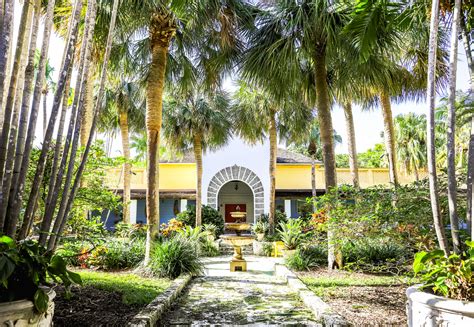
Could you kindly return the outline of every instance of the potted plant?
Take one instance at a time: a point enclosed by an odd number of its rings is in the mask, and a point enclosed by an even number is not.
[[[302,221],[299,219],[290,219],[285,223],[280,223],[280,229],[278,232],[280,236],[281,240],[284,244],[285,249],[284,254],[285,257],[294,253],[299,245],[301,244],[303,240],[302,225]]]
[[[259,220],[253,225],[252,229],[255,234],[257,237],[257,241],[262,242],[265,236],[265,234],[268,230],[269,228],[269,224],[266,222],[262,220]]]
[[[54,312],[54,301],[55,293],[51,286],[50,281],[62,281],[67,291],[73,283],[82,284],[80,276],[76,273],[67,270],[65,260],[42,247],[36,241],[28,240],[17,242],[6,236],[0,236],[0,325],[31,326],[47,326],[51,325]]]
[[[452,254],[447,257],[441,249],[430,252],[420,252],[416,254],[413,266],[415,274],[421,279],[422,284],[409,287],[406,292],[408,299],[407,310],[409,326],[474,326],[474,242],[466,242],[468,250],[461,254]]]

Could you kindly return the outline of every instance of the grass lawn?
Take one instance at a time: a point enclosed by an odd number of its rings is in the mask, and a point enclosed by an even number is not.
[[[91,286],[97,289],[114,292],[118,292],[122,294],[122,299],[125,304],[149,304],[154,298],[165,290],[170,286],[170,281],[167,279],[151,278],[145,278],[134,274],[128,273],[84,271],[78,271],[83,281],[84,286]]]
[[[53,320],[55,326],[125,326],[139,311],[170,286],[171,282],[167,279],[151,278],[146,278],[127,272],[100,272],[85,270],[77,270],[83,281],[83,286],[73,286],[72,291],[72,296],[69,300],[62,285],[56,289],[57,295],[55,302],[55,313]]]
[[[406,325],[405,300],[405,291],[408,284],[414,284],[413,280],[408,278],[396,276],[383,276],[358,273],[351,273],[342,271],[330,272],[324,269],[320,269],[310,272],[300,273],[299,275],[303,282],[317,295],[325,301],[337,312],[344,316],[348,321],[354,325],[368,325],[377,326],[381,325],[402,326]]]

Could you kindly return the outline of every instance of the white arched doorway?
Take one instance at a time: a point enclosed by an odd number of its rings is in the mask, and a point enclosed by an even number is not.
[[[257,217],[264,213],[264,187],[259,177],[254,172],[247,168],[236,165],[222,169],[214,175],[209,184],[207,195],[207,204],[222,213],[225,218],[227,204],[227,211],[231,210],[229,205],[237,205],[246,203],[247,222],[255,222]]]

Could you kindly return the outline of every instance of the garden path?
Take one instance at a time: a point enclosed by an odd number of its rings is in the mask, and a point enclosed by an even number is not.
[[[207,259],[205,263],[205,276],[195,278],[181,297],[176,303],[174,308],[162,320],[162,326],[242,325],[261,326],[319,326],[310,310],[306,308],[297,295],[289,289],[284,280],[274,275],[274,266],[278,259],[247,256],[248,271],[231,273],[229,269],[229,263],[230,257],[219,257]]]

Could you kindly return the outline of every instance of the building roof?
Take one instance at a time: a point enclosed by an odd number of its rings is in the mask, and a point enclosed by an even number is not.
[[[277,163],[294,164],[302,164],[311,163],[311,158],[308,157],[302,154],[297,153],[286,149],[278,148],[277,151]],[[195,159],[192,151],[188,151],[181,155],[177,155],[171,158],[161,158],[160,162],[165,163],[195,163]],[[317,161],[316,163],[322,163]]]

